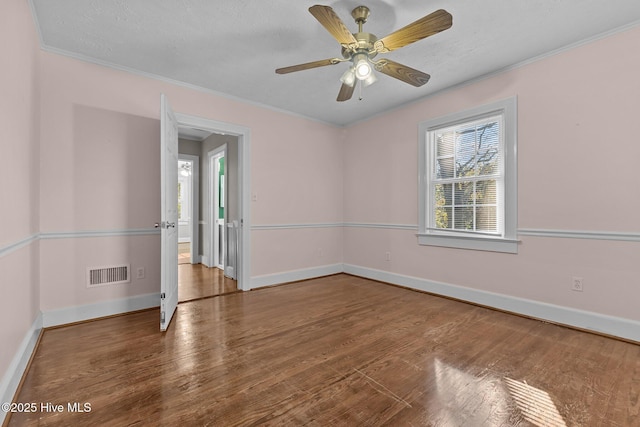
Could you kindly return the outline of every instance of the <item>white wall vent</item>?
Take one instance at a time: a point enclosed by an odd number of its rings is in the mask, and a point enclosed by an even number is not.
[[[100,267],[91,267],[87,269],[87,287],[91,288],[92,287],[117,284],[125,283],[129,283],[131,280],[130,274],[131,268],[130,264],[124,264],[122,265]]]

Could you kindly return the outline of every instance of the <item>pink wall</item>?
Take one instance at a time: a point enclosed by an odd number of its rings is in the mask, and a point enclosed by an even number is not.
[[[279,229],[256,230],[252,231],[252,254],[253,270],[267,274],[281,273],[308,268],[342,264],[343,255],[342,246],[343,232],[341,226],[321,228]]]
[[[636,28],[438,95],[349,128],[345,146],[344,216],[347,223],[417,224],[417,129],[421,121],[514,96],[518,96],[518,228],[527,229],[638,233],[637,213],[640,208],[637,167],[640,151],[635,125],[640,111],[640,56],[631,53],[637,50],[640,28]],[[640,243],[629,242],[520,236],[519,255],[418,246],[414,231],[352,227],[345,230],[344,263],[522,298],[636,320],[640,320],[637,302],[640,298]],[[572,276],[584,277],[585,292],[579,293],[569,290]],[[384,253],[392,252],[392,261],[385,261]]]
[[[40,242],[41,254],[41,294],[40,309],[45,313],[53,310],[127,298],[132,296],[158,293],[160,280],[159,260],[160,256],[159,235],[142,236],[86,237],[49,239],[44,237]],[[87,288],[87,267],[99,267],[122,264],[131,264],[133,275],[130,283]],[[145,267],[145,279],[136,279],[137,267]]]
[[[37,41],[33,23],[28,6],[24,1],[10,0],[2,3],[0,18],[0,50],[4,59],[0,72],[1,80],[0,113],[3,120],[0,129],[0,158],[2,162],[0,169],[0,195],[4,203],[9,202],[14,209],[0,209],[0,219],[4,225],[11,224],[10,228],[5,226],[0,234],[0,246],[15,242],[37,231],[38,211],[37,206],[38,160],[38,81],[39,73]]]
[[[340,222],[342,213],[342,157],[341,131],[330,126],[218,96],[48,53],[42,53],[42,124],[41,215],[40,230],[44,236],[54,236],[42,242],[41,306],[44,311],[159,291],[159,238],[150,236],[83,238],[73,234],[84,231],[103,231],[152,227],[159,218],[159,100],[161,92],[167,94],[175,111],[247,127],[251,129],[251,192],[258,194],[258,201],[252,202],[251,222],[255,225],[316,222]],[[306,229],[292,230],[269,230],[270,236],[266,239],[252,231],[252,276],[280,273],[283,268],[304,269],[341,260],[342,235],[330,229],[319,229],[310,235]],[[88,266],[110,265],[124,261],[131,261],[133,270],[144,266],[148,273],[145,279],[117,289],[87,289],[83,273]],[[320,243],[331,256],[320,260],[315,251]],[[149,245],[146,252],[130,251],[131,245]],[[65,250],[79,255],[67,260],[60,259]],[[69,238],[58,233],[71,233]]]
[[[39,253],[37,240],[17,249],[7,249],[17,243],[37,233],[38,209],[38,119],[38,85],[39,67],[36,34],[27,1],[9,0],[0,3],[0,55],[3,59],[0,69],[0,116],[2,120],[0,127],[0,198],[2,205],[0,212],[0,289],[5,299],[0,315],[0,374],[0,380],[8,373],[7,369],[39,313],[38,278],[39,271],[38,266]]]

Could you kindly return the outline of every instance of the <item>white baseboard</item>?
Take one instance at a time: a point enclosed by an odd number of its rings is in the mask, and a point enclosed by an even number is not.
[[[49,327],[78,322],[108,316],[156,307],[160,306],[160,293],[149,294],[91,304],[71,307],[43,312],[43,327]]]
[[[30,329],[27,333],[14,357],[0,382],[0,402],[11,402],[12,401],[35,348],[37,341],[43,326],[43,320],[42,313],[39,313]],[[7,413],[0,409],[0,425],[3,424]]]
[[[211,267],[208,256],[202,255],[200,259],[201,263],[205,266],[209,268]]]
[[[343,264],[331,264],[333,265],[328,265],[284,272],[280,273],[252,277],[250,282],[252,289],[279,284],[309,279],[341,273],[343,272]]]
[[[224,270],[224,276],[232,279],[235,280],[237,279],[235,274],[235,270],[234,267],[230,266],[227,266]]]
[[[345,273],[445,296],[465,301],[495,308],[543,320],[640,342],[640,322],[634,320],[605,315],[521,298],[424,279],[375,269],[345,264],[344,269]]]

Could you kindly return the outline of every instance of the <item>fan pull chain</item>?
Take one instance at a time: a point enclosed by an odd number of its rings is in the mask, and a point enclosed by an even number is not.
[[[359,101],[361,101],[363,100],[362,91],[363,86],[362,82],[358,82],[359,96]]]

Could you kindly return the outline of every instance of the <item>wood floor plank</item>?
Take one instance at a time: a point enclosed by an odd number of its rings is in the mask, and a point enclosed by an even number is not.
[[[157,309],[45,331],[16,402],[64,404],[64,412],[14,413],[9,420],[9,426],[140,426],[211,425],[238,426],[267,425],[352,426],[356,425],[431,426],[640,426],[640,346],[342,274],[309,281],[179,304],[174,321],[166,333],[159,332]],[[90,402],[91,412],[71,413],[66,404]]]

